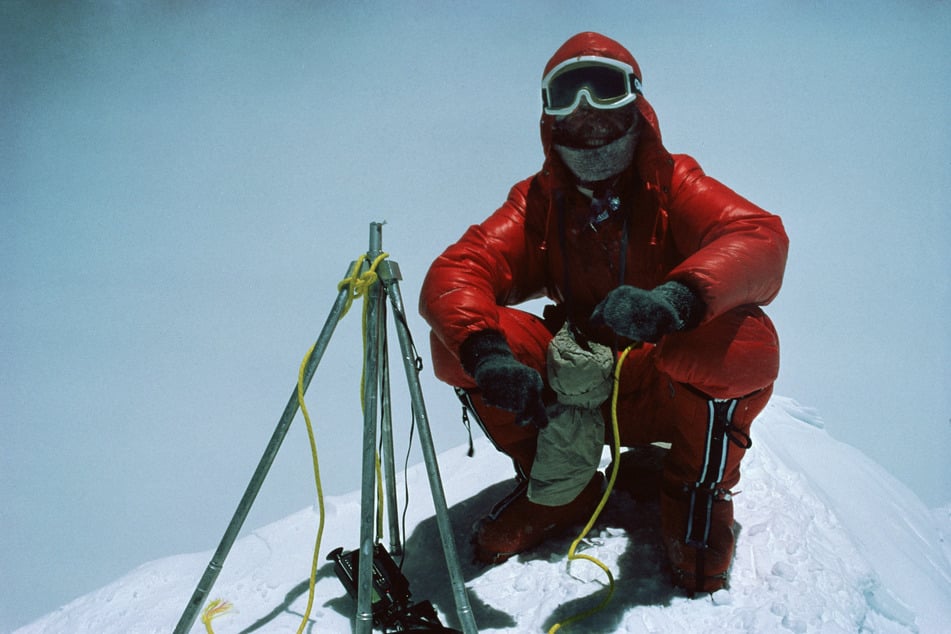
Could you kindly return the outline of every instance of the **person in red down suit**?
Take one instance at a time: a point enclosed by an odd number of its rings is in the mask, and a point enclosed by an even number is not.
[[[601,497],[604,479],[597,466],[604,444],[610,442],[612,372],[621,352],[636,341],[619,372],[617,414],[622,447],[669,443],[659,482],[660,527],[675,584],[693,593],[724,587],[735,548],[732,490],[740,479],[740,462],[750,443],[749,426],[769,400],[779,367],[778,335],[762,308],[778,295],[789,245],[781,220],[705,174],[694,158],[665,150],[655,112],[641,91],[641,72],[633,55],[617,42],[599,33],[583,32],[568,39],[549,60],[543,72],[541,132],[545,158],[541,171],[513,186],[505,203],[482,223],[471,227],[433,262],[421,289],[420,312],[430,326],[435,376],[454,387],[496,447],[514,459],[517,487],[478,524],[474,538],[478,559],[499,563],[587,520]],[[541,318],[513,306],[542,296],[553,301]]]

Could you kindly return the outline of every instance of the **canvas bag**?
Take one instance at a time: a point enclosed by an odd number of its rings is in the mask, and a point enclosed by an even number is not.
[[[604,420],[600,407],[611,394],[613,379],[614,356],[610,348],[593,342],[578,344],[567,323],[550,342],[547,353],[547,371],[549,384],[556,393],[558,401],[548,409],[549,424],[538,433],[536,456],[532,466],[527,496],[531,501],[545,506],[559,506],[571,502],[587,485],[599,466],[604,443]]]

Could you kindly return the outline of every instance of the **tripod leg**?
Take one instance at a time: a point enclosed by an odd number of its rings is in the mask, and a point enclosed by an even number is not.
[[[388,266],[387,270],[390,274],[385,283],[387,293],[397,315],[395,321],[414,412],[418,424],[420,443],[426,465],[436,516],[459,619],[465,634],[473,634],[478,631],[468,598],[455,544],[446,501],[435,452],[418,375],[414,350],[408,328],[403,317],[404,313],[403,304],[397,282],[398,274],[394,274]]]
[[[299,408],[296,385],[292,394],[240,502],[215,552],[174,630],[174,634],[185,634],[192,628],[199,611],[206,600],[238,535],[292,422]],[[309,384],[337,325],[345,310],[349,292],[348,288],[341,291],[320,334],[305,368],[303,385],[304,391]]]
[[[358,567],[357,605],[355,621],[355,634],[370,634],[373,625],[372,604],[372,575],[374,534],[376,443],[376,425],[379,378],[379,359],[380,311],[381,299],[379,282],[375,282],[368,290],[366,298],[366,341],[364,365],[363,392],[364,424],[362,456],[361,522]]]
[[[391,398],[386,330],[384,325],[380,331],[381,398],[382,410],[381,429],[382,461],[383,480],[385,487],[385,506],[388,512],[390,547],[390,555],[399,556],[402,550],[396,488]],[[381,325],[386,324],[386,303],[381,301],[379,321]]]

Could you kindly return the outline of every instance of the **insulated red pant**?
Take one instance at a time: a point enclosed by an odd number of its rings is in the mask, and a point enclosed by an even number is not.
[[[778,338],[772,323],[759,307],[742,306],[687,332],[668,335],[659,345],[646,345],[628,354],[619,380],[618,417],[621,446],[632,446],[660,442],[672,443],[664,478],[687,484],[698,483],[715,484],[722,489],[730,489],[739,480],[739,464],[745,449],[742,442],[752,422],[768,401],[779,366]],[[515,414],[484,405],[471,377],[464,372],[456,358],[435,337],[431,338],[435,375],[446,383],[466,389],[487,433],[499,449],[511,456],[524,472],[529,473],[534,456],[537,430],[530,426],[521,428],[514,424]],[[546,351],[552,335],[540,318],[514,308],[499,308],[503,332],[517,359],[546,376]],[[709,442],[714,427],[727,423],[726,442]],[[610,402],[605,404],[605,421],[610,429]]]
[[[618,428],[622,447],[664,442],[672,444],[665,463],[660,504],[662,533],[676,584],[693,591],[722,588],[734,552],[732,489],[740,479],[740,463],[749,445],[749,429],[754,418],[767,404],[779,366],[779,342],[772,323],[760,308],[744,305],[690,331],[667,336],[659,345],[645,345],[629,353],[621,370],[618,392]],[[485,405],[472,379],[464,373],[457,359],[433,336],[432,346],[436,376],[449,384],[465,389],[486,433],[499,449],[510,456],[523,476],[530,473],[535,454],[537,431],[533,426],[517,427],[514,414]],[[500,308],[503,331],[516,357],[546,377],[546,351],[552,336],[540,318],[516,309]],[[611,429],[610,399],[604,406],[606,429]]]

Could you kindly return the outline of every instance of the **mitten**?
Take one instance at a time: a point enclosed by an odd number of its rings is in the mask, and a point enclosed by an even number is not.
[[[590,321],[595,326],[606,325],[619,335],[634,341],[656,343],[665,335],[694,325],[702,319],[704,308],[702,301],[689,287],[677,281],[670,281],[650,291],[627,285],[620,286],[612,290],[593,311]]]
[[[460,360],[465,370],[475,381],[481,392],[483,399],[488,405],[516,413],[518,425],[534,424],[540,428],[547,426],[547,416],[542,398],[543,382],[538,372],[516,360],[503,335],[497,331],[485,330],[469,335],[460,348]]]

